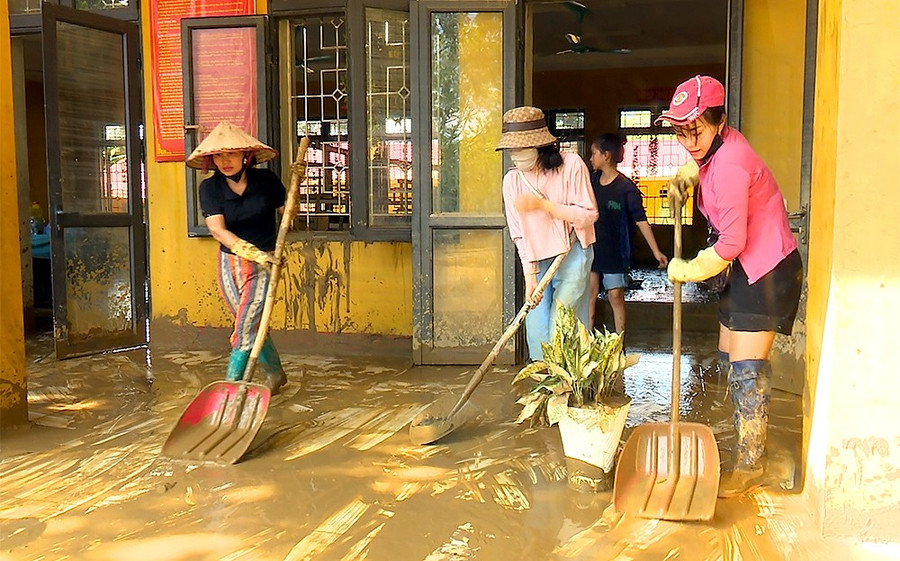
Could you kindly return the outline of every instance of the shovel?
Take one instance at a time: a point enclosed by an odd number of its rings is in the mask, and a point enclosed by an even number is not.
[[[268,332],[268,325],[281,272],[281,261],[286,235],[297,209],[299,184],[302,178],[296,169],[304,164],[309,138],[303,137],[298,147],[295,164],[277,238],[270,280],[257,334],[241,382],[217,381],[205,386],[186,408],[162,448],[161,455],[174,458],[233,464],[243,455],[258,432],[265,418],[271,396],[268,386],[252,382],[255,366]]]
[[[442,438],[469,420],[474,413],[466,406],[470,397],[483,378],[501,350],[522,324],[528,312],[538,304],[529,298],[525,303],[469,381],[460,398],[455,401],[450,396],[436,400],[412,420],[409,432],[410,440],[417,445],[430,444]],[[567,250],[556,257],[536,287],[533,294],[542,294],[569,252]],[[578,242],[573,230],[570,235],[569,248]]]
[[[626,442],[617,466],[614,489],[614,506],[617,511],[645,518],[681,521],[710,520],[714,515],[720,474],[719,455],[714,435],[710,427],[697,423],[679,423],[681,332],[681,283],[676,281],[674,285],[673,318],[673,366],[672,377],[671,422],[646,424],[636,427]],[[681,258],[681,206],[676,204],[674,220],[674,257]]]

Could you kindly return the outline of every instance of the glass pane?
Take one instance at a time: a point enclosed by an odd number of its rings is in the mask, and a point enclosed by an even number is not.
[[[570,130],[584,130],[585,113],[582,111],[573,111],[571,112],[558,112],[554,114],[555,124],[555,129],[559,131]]]
[[[502,230],[438,230],[433,233],[434,265],[433,273],[434,291],[434,346],[446,348],[488,346],[493,345],[502,333],[502,297],[503,291]]]
[[[674,134],[628,134],[623,162],[618,166],[620,172],[631,177],[638,186],[644,198],[644,202],[649,224],[673,224],[674,217],[668,205],[667,194],[668,179],[676,173],[677,169],[689,159],[690,155],[678,142]],[[683,223],[690,226],[693,221],[693,203],[689,201],[683,208]],[[687,195],[692,197],[692,188]]]
[[[41,12],[41,0],[8,0],[9,12],[10,15],[36,14]]]
[[[59,137],[61,167],[62,209],[67,212],[100,213],[128,213],[128,183],[126,145],[125,85],[123,63],[123,37],[118,34],[57,22],[58,51]]]
[[[409,13],[368,9],[366,33],[367,89],[367,122],[369,165],[369,207],[370,225],[409,225],[411,221],[412,205],[412,153],[409,75]]]
[[[252,27],[235,28],[204,28],[191,30],[192,50],[192,75],[194,114],[194,123],[200,126],[197,143],[201,142],[219,122],[225,120],[237,125],[254,136],[259,137],[257,114],[257,91],[256,29]]]
[[[432,161],[433,213],[502,213],[502,154],[494,150],[501,134],[503,103],[502,14],[498,12],[482,13],[432,13]]]
[[[66,228],[64,232],[66,284],[66,299],[68,342],[72,344],[91,339],[103,334],[110,335],[133,332],[132,296],[129,229],[120,227],[105,227],[101,228]]]
[[[89,10],[104,10],[126,8],[129,6],[129,0],[76,0],[75,5],[76,9]]]
[[[293,227],[303,230],[349,230],[350,206],[348,172],[349,153],[348,130],[348,62],[346,40],[346,25],[342,16],[322,16],[291,21],[293,57],[291,100],[297,136],[309,136],[313,143],[307,153],[308,169],[306,178],[300,186],[299,211]]]
[[[236,27],[232,28],[199,28],[191,30],[192,86],[194,122],[198,126],[196,144],[200,143],[218,123],[224,120],[239,126],[259,139],[256,45],[256,29],[252,27]],[[202,180],[212,175],[212,171],[194,170],[195,185],[199,185]],[[199,203],[194,205],[196,211],[195,224],[206,224]],[[199,193],[193,193],[196,202]]]

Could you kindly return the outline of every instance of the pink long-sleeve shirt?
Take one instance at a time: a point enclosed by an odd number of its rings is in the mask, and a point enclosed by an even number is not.
[[[721,133],[723,143],[707,162],[700,165],[700,187],[697,206],[720,236],[713,247],[720,257],[729,261],[738,258],[747,275],[750,284],[755,283],[797,248],[797,243],[791,232],[782,194],[772,174],[741,133],[726,126]]]
[[[508,170],[503,181],[503,195],[507,221],[511,237],[516,246],[525,273],[538,273],[538,261],[557,256],[569,249],[569,233],[573,227],[581,246],[587,249],[595,240],[593,224],[598,218],[597,204],[590,183],[589,173],[583,160],[575,154],[563,153],[563,165],[553,171],[524,172],[525,178],[549,200],[554,203],[553,215],[541,209],[520,213],[515,206],[516,199],[523,194],[533,194],[517,169]]]

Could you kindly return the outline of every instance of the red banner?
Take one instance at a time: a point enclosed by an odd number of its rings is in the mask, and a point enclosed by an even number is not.
[[[155,161],[182,161],[184,157],[183,91],[181,53],[181,19],[185,17],[197,17],[251,15],[255,14],[255,0],[149,0],[150,19],[153,105],[153,116],[155,135]],[[247,131],[254,135],[255,127]]]

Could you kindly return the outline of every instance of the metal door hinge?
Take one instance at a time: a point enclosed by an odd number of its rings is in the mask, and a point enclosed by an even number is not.
[[[804,245],[808,243],[809,217],[808,208],[808,204],[802,204],[799,210],[788,213],[788,217],[791,231],[797,233],[800,241]]]

